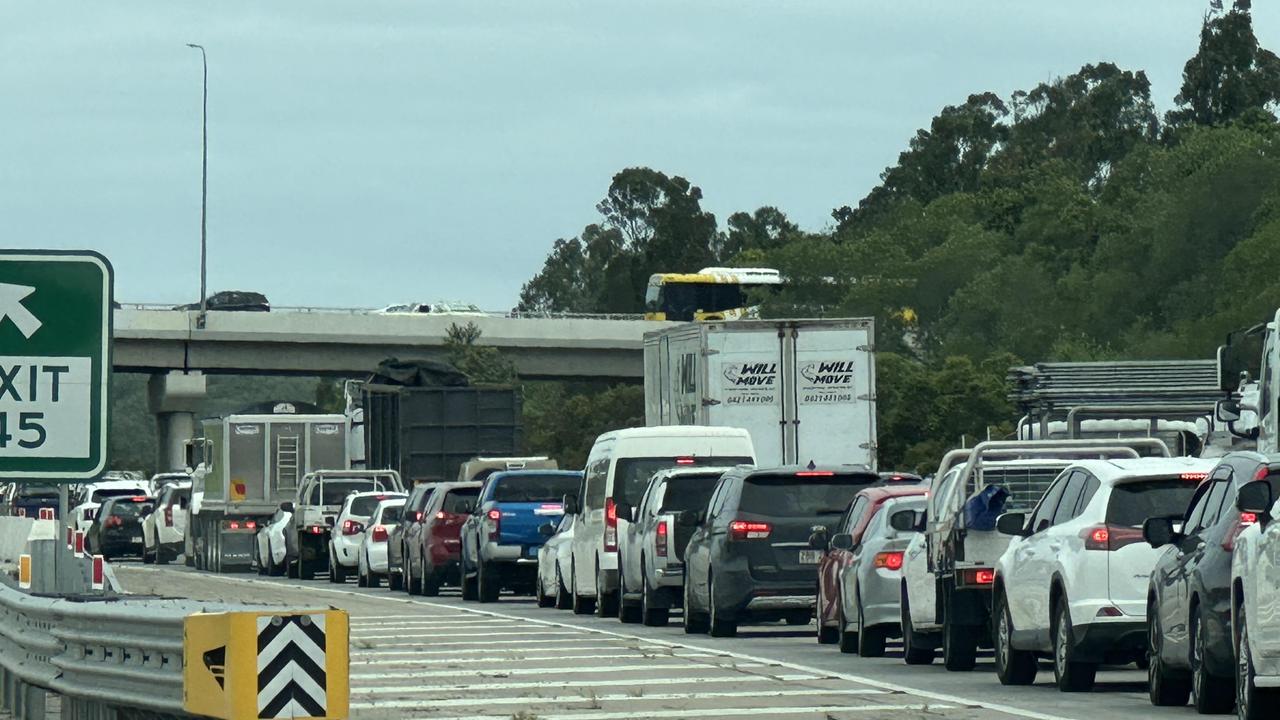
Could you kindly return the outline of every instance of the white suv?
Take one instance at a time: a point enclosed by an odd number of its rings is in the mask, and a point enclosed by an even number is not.
[[[1160,554],[1144,540],[1142,527],[1149,517],[1182,516],[1198,485],[1214,467],[1215,460],[1190,458],[1147,458],[1076,461],[1059,475],[1030,514],[1006,513],[997,520],[998,531],[1015,537],[996,564],[992,618],[997,674],[1004,685],[1032,684],[1037,671],[1037,655],[1051,655],[1057,687],[1066,693],[1091,690],[1098,665],[1143,661],[1146,649],[1146,615],[1149,577]]]
[[[1232,559],[1232,619],[1236,664],[1236,696],[1237,714],[1240,720],[1259,720],[1280,716],[1280,616],[1276,612],[1275,594],[1280,580],[1280,501],[1280,456],[1270,455],[1265,475],[1259,470],[1259,479],[1242,486],[1237,495],[1237,507],[1241,512],[1254,514],[1256,522],[1236,537]]]

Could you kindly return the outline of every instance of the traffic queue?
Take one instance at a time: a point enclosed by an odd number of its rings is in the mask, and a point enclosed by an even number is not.
[[[1165,442],[1154,438],[989,442],[949,453],[932,479],[847,464],[757,467],[751,436],[727,427],[667,426],[612,431],[597,438],[583,472],[548,469],[499,469],[475,480],[417,485],[406,494],[379,489],[347,495],[331,531],[331,582],[345,582],[351,565],[361,585],[430,596],[458,586],[464,600],[492,604],[506,593],[535,597],[539,606],[651,626],[666,626],[678,611],[685,633],[732,638],[741,626],[777,622],[814,628],[817,643],[869,659],[884,657],[890,640],[901,639],[903,663],[918,665],[941,661],[949,671],[972,671],[979,650],[992,649],[999,683],[1030,685],[1047,664],[1060,692],[1090,691],[1100,668],[1146,668],[1153,705],[1193,705],[1200,713],[1236,713],[1247,720],[1274,716],[1280,708],[1280,622],[1269,596],[1280,576],[1280,523],[1272,522],[1280,492],[1280,457],[1244,450],[1213,459],[1171,455]]]

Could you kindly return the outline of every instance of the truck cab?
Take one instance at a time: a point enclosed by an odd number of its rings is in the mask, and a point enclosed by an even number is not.
[[[1221,388],[1228,397],[1218,403],[1217,418],[1226,423],[1233,434],[1239,437],[1256,441],[1257,452],[1268,454],[1280,452],[1280,383],[1276,373],[1280,367],[1280,309],[1270,321],[1229,336],[1227,344],[1218,349],[1218,363]]]

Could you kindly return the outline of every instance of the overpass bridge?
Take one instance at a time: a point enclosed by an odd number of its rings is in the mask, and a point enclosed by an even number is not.
[[[183,442],[194,435],[194,415],[206,393],[206,374],[288,375],[360,377],[369,374],[386,357],[445,359],[445,336],[450,325],[472,322],[482,331],[481,343],[501,350],[514,364],[521,379],[537,379],[637,381],[643,378],[643,334],[675,323],[648,322],[633,316],[526,316],[492,313],[425,314],[277,307],[268,312],[207,312],[201,322],[200,312],[141,306],[124,306],[114,311],[112,364],[116,372],[149,373],[148,407],[158,420],[160,469],[182,467]]]

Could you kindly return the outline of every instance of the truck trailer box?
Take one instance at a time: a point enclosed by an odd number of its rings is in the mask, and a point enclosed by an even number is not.
[[[689,324],[647,333],[644,339],[646,416],[647,425],[699,425],[741,427],[750,431],[760,466],[799,464],[876,464],[875,368],[873,351],[874,325],[872,318],[800,320],[746,320]]]
[[[463,463],[479,456],[500,457],[520,454],[522,447],[522,400],[517,387],[396,386],[367,383],[362,390],[366,468],[397,470],[407,487],[424,482],[453,481]]]

